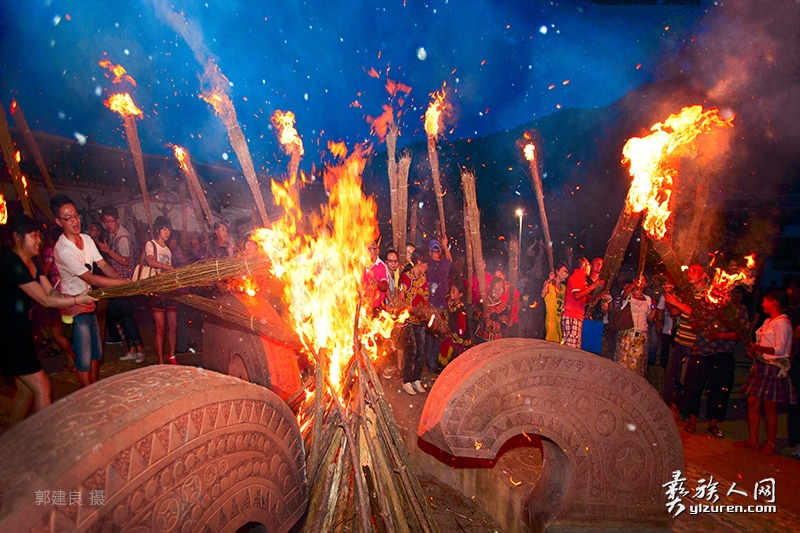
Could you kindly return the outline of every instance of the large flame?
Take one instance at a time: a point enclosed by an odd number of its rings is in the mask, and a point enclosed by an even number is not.
[[[627,200],[629,206],[636,212],[646,211],[642,227],[654,238],[661,239],[666,233],[666,222],[671,213],[669,203],[674,179],[678,172],[674,167],[670,166],[670,156],[682,147],[690,146],[698,135],[710,132],[713,126],[724,127],[732,127],[733,116],[727,120],[722,117],[718,109],[713,108],[706,111],[699,105],[683,108],[680,113],[671,115],[662,123],[657,123],[650,128],[653,133],[645,137],[634,137],[628,140],[623,149],[623,165],[630,164],[629,173],[633,178]]]
[[[121,65],[114,65],[109,59],[103,59],[98,62],[98,65],[110,71],[114,76],[112,83],[116,84],[125,81],[136,87],[136,82],[131,76],[126,73],[126,69]]]
[[[0,225],[3,225],[7,223],[8,215],[7,209],[7,205],[3,194],[0,192]]]
[[[727,304],[732,290],[737,286],[743,286],[750,289],[755,281],[752,271],[756,267],[755,253],[744,257],[745,266],[732,265],[728,271],[716,267],[713,281],[705,293],[706,300],[714,306],[721,307]]]
[[[131,116],[135,115],[143,118],[143,113],[134,103],[129,93],[119,93],[113,95],[107,100],[104,103],[108,108],[124,116],[126,115]]]
[[[426,132],[429,137],[435,137],[437,136],[442,125],[442,114],[446,108],[446,96],[445,85],[443,85],[442,89],[431,94],[432,100],[425,114],[425,128]]]
[[[343,369],[354,353],[354,325],[356,310],[360,307],[359,328],[362,342],[373,358],[377,356],[375,343],[369,336],[378,333],[388,337],[395,320],[383,311],[374,319],[367,306],[359,306],[365,268],[369,266],[367,247],[378,235],[375,201],[371,198],[365,198],[361,188],[361,176],[370,147],[357,146],[353,153],[336,165],[327,165],[324,174],[324,184],[329,193],[329,206],[321,206],[321,213],[304,216],[299,206],[294,176],[282,182],[272,181],[272,192],[276,203],[284,208],[286,214],[270,228],[257,230],[254,239],[270,257],[272,273],[285,283],[283,299],[287,305],[291,322],[308,351],[326,366],[331,383],[336,387],[341,386]],[[329,146],[330,150],[342,153],[340,148]]]
[[[304,155],[304,150],[303,143],[299,136],[297,131],[294,126],[295,122],[295,114],[291,111],[284,112],[277,110],[273,115],[271,120],[278,133],[279,140],[286,154],[291,154],[295,147],[299,151],[298,155]]]

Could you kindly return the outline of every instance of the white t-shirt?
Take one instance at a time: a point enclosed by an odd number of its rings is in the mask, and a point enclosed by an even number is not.
[[[80,249],[62,233],[54,248],[54,260],[61,277],[60,291],[69,296],[76,296],[92,288],[78,276],[90,272],[93,264],[103,259],[91,237],[85,234],[79,234],[83,242],[83,250]]]
[[[763,324],[756,332],[757,343],[762,346],[773,347],[776,354],[763,354],[765,359],[789,358],[792,342],[792,329],[791,322],[784,313],[775,318],[767,318]]]
[[[153,255],[158,262],[171,266],[172,256],[171,251],[168,246],[161,247],[156,241],[150,240],[145,246],[145,254],[146,258]]]
[[[647,317],[650,310],[651,302],[651,298],[647,295],[643,295],[645,299],[643,300],[638,300],[630,297],[622,303],[622,309],[629,303],[631,306],[631,310],[635,331],[648,331]]]

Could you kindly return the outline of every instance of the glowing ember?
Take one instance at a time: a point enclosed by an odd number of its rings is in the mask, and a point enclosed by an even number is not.
[[[711,284],[707,290],[705,296],[708,302],[717,307],[721,307],[727,304],[732,290],[739,285],[751,289],[755,279],[751,270],[756,266],[755,253],[744,257],[745,266],[741,267],[734,265],[729,268],[730,272],[719,268],[715,268],[715,273]]]
[[[124,116],[126,115],[131,116],[135,115],[141,118],[143,117],[143,113],[134,103],[129,93],[119,93],[113,95],[107,100],[104,103],[108,108]]]
[[[251,276],[243,276],[238,284],[238,288],[239,292],[243,293],[251,297],[255,296],[259,290],[258,286]]]
[[[530,162],[534,161],[535,157],[535,145],[533,144],[527,144],[524,148],[524,154],[526,159]]]
[[[662,123],[657,123],[650,128],[653,133],[643,138],[635,137],[629,139],[623,149],[623,165],[630,164],[629,173],[633,178],[627,200],[628,205],[636,212],[646,211],[643,223],[644,228],[653,238],[662,239],[666,232],[666,222],[671,213],[669,205],[673,182],[678,171],[670,165],[670,156],[682,147],[690,146],[696,137],[702,133],[710,133],[712,126],[725,127],[732,127],[733,116],[727,120],[722,117],[718,109],[703,110],[702,106],[684,107],[680,113],[671,115]]]
[[[295,115],[292,111],[283,112],[279,110],[274,113],[271,120],[274,126],[277,130],[279,140],[286,154],[291,154],[295,148],[299,151],[299,155],[303,155],[304,151],[303,144],[294,126],[295,122]]]
[[[430,94],[433,99],[428,108],[425,115],[425,128],[426,132],[429,137],[436,137],[442,124],[442,114],[446,107],[446,97],[445,86],[444,84],[441,90]]]
[[[8,218],[7,205],[4,196],[0,193],[0,225],[6,224]]]
[[[136,83],[134,79],[126,73],[126,69],[120,65],[114,65],[109,59],[104,59],[98,62],[99,66],[100,66],[110,71],[114,76],[111,82],[115,84],[123,81],[127,81],[136,88]]]
[[[287,304],[290,320],[309,353],[318,355],[334,387],[341,387],[343,368],[353,356],[355,311],[360,307],[359,328],[362,342],[372,358],[378,357],[373,337],[378,334],[388,337],[395,319],[383,310],[374,319],[369,305],[359,306],[364,270],[368,265],[367,247],[378,235],[375,201],[365,197],[361,189],[361,176],[370,147],[358,146],[341,164],[326,166],[323,182],[329,193],[329,205],[321,207],[321,213],[308,215],[301,212],[293,176],[280,183],[272,181],[272,192],[276,203],[284,208],[285,214],[269,228],[257,230],[254,239],[272,260],[272,274],[285,282],[283,300]],[[302,230],[303,223],[308,233]]]

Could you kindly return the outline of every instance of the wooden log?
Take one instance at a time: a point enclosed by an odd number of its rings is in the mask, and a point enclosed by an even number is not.
[[[15,123],[18,125],[39,169],[48,192],[51,197],[56,194],[55,188],[46,165],[28,124],[23,112],[18,102],[15,100],[12,101],[11,110]]]
[[[390,203],[393,239],[392,243],[394,250],[400,250],[401,244],[399,238],[399,190],[398,167],[396,157],[396,145],[399,132],[392,115],[392,121],[389,125],[388,131],[386,136],[387,156],[387,171],[390,187]]]
[[[662,239],[652,239],[652,244],[653,248],[660,256],[668,273],[675,283],[678,290],[682,297],[682,300],[692,307],[692,313],[696,316],[700,316],[702,312],[697,301],[694,297],[695,292],[686,275],[682,268],[682,264],[678,258],[674,250],[669,243]]]
[[[647,255],[648,251],[648,238],[646,232],[642,231],[640,242],[640,250],[638,266],[637,271],[637,279],[639,279],[643,274],[646,264]]]
[[[473,284],[474,262],[469,213],[466,197],[465,196],[463,207],[465,244],[465,248],[467,267],[467,305],[469,309],[473,304],[473,292],[472,288]]]
[[[641,213],[635,213],[626,201],[607,245],[602,268],[598,279],[606,280],[604,287],[599,287],[594,290],[590,299],[591,302],[595,302],[599,294],[605,289],[610,289],[612,284],[618,273],[634,231],[638,225],[641,218]],[[595,303],[591,303],[587,311],[587,316],[591,314]]]
[[[692,216],[692,221],[688,233],[685,233],[679,243],[679,253],[678,257],[686,264],[690,264],[696,261],[700,231],[706,208],[709,196],[709,185],[710,178],[705,175],[698,179],[697,187],[695,195],[695,204]]]
[[[203,223],[202,217],[204,214],[207,221],[208,227],[212,227],[214,222],[214,218],[198,176],[191,160],[190,154],[184,149],[180,147],[175,147],[176,156],[183,171],[186,177],[192,199],[195,204],[195,209],[204,234],[206,223]]]

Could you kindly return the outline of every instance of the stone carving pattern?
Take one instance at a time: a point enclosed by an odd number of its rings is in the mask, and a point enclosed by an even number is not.
[[[609,368],[606,361],[574,360],[556,355],[521,353],[517,350],[477,377],[468,379],[458,397],[453,397],[442,418],[445,436],[456,456],[493,457],[506,440],[522,431],[539,433],[554,441],[569,458],[573,471],[569,490],[576,496],[567,500],[570,508],[562,509],[561,516],[575,513],[596,518],[662,518],[665,498],[660,486],[671,471],[683,467],[682,453],[665,407],[658,404],[658,396],[645,390],[638,380],[615,368]],[[587,417],[592,411],[599,414],[593,420]]]
[[[286,419],[264,400],[246,399],[211,403],[178,416],[122,450],[83,480],[70,480],[74,486],[57,488],[70,492],[79,491],[83,505],[33,507],[30,512],[39,514],[38,523],[30,531],[72,530],[77,528],[95,530],[141,529],[151,531],[200,531],[208,527],[217,531],[232,523],[245,523],[252,519],[265,522],[269,531],[285,530],[293,525],[305,508],[307,497],[304,453],[301,442]],[[152,402],[154,390],[217,384],[218,374],[199,375],[195,372],[170,369],[166,372],[153,371],[146,375],[105,384],[103,394],[76,398],[67,415],[55,426],[56,436],[76,437],[76,428],[94,428],[110,415],[119,416],[146,401],[145,388]],[[48,469],[47,461],[29,463],[31,454],[24,453],[26,438],[5,442],[14,454],[19,453],[18,465],[40,465],[41,470]],[[104,490],[104,506],[87,506],[92,490]],[[23,482],[17,488],[30,505],[35,487],[25,487]],[[55,444],[62,440],[51,436],[46,441]],[[54,457],[58,455],[59,445],[50,449]],[[42,431],[47,424],[39,424],[33,432]]]

